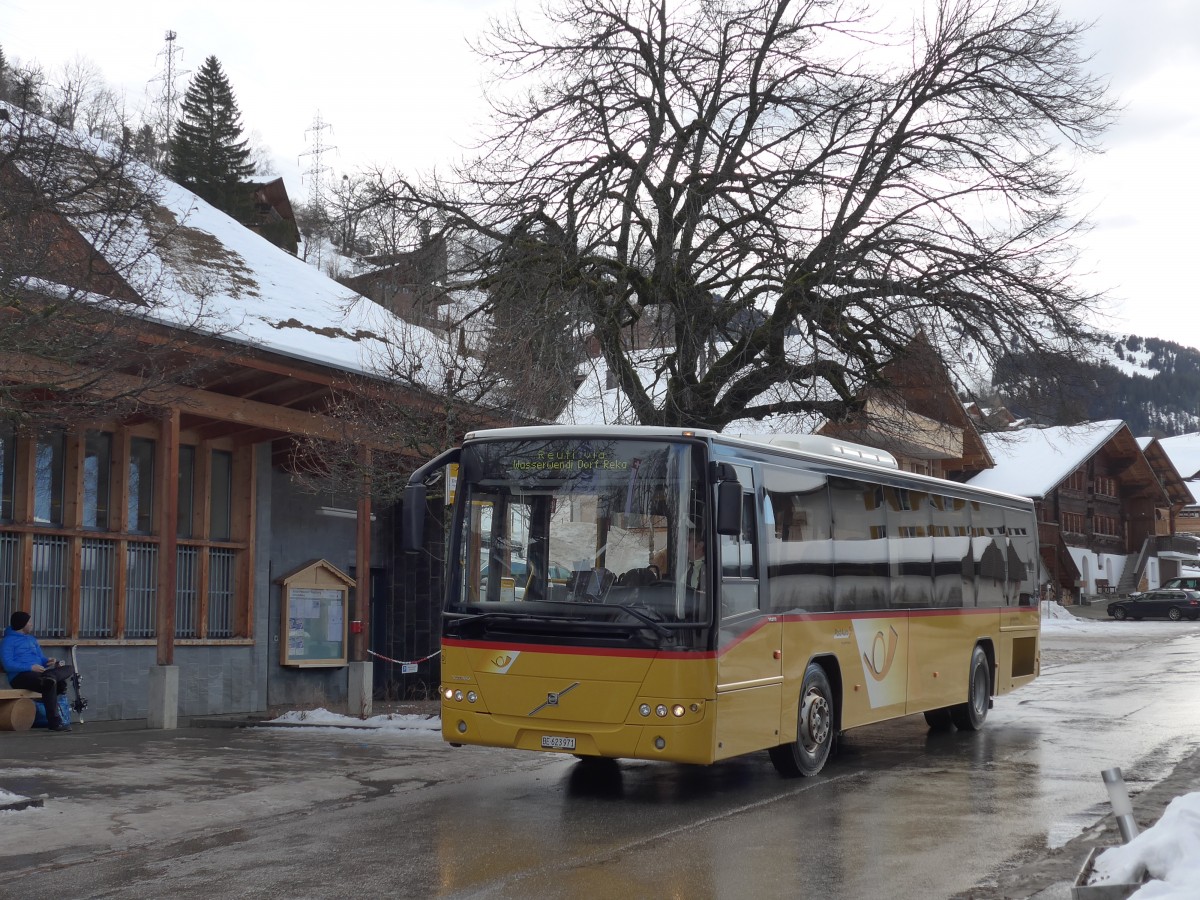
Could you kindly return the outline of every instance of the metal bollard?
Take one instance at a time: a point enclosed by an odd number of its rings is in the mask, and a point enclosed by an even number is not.
[[[1129,843],[1140,832],[1133,814],[1132,805],[1120,767],[1114,767],[1100,772],[1109,796],[1123,843]]]

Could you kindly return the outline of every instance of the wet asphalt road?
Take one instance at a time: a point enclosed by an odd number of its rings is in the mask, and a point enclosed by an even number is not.
[[[188,728],[169,733],[78,725],[71,735],[0,734],[0,788],[45,800],[43,810],[0,813],[0,897],[15,884],[21,897],[662,897],[965,898],[1069,896],[1064,873],[1074,874],[1109,810],[1099,771],[1118,764],[1135,794],[1163,794],[1200,754],[1200,623],[1147,622],[1094,625],[1085,633],[1048,632],[1043,639],[1043,675],[1035,684],[998,700],[983,732],[930,734],[920,716],[849,732],[837,757],[817,779],[781,781],[763,753],[707,768],[631,762],[591,767],[557,757],[475,748],[451,749],[429,734],[312,729]],[[1180,782],[1175,793],[1200,787]]]

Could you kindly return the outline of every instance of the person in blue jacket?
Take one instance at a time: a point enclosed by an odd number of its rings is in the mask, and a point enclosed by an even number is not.
[[[30,613],[16,610],[12,615],[0,645],[0,660],[13,688],[36,691],[41,693],[50,731],[67,732],[71,730],[69,723],[62,721],[57,695],[65,693],[67,679],[61,673],[69,673],[70,668],[53,658],[46,657],[33,633]]]

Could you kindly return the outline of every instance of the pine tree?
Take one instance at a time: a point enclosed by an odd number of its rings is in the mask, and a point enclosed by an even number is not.
[[[190,84],[182,101],[180,118],[175,124],[170,143],[169,176],[218,208],[244,221],[250,212],[250,192],[241,183],[255,172],[247,140],[243,138],[239,111],[232,90],[217,58],[209,56]]]
[[[11,69],[6,58],[2,47],[0,47],[0,101],[7,101],[9,98],[9,81],[11,73]]]

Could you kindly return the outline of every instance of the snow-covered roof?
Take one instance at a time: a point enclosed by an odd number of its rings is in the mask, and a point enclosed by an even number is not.
[[[580,371],[581,383],[557,421],[563,425],[638,424],[636,415],[628,399],[619,388],[608,386],[609,378],[606,361],[602,358],[586,360]],[[724,430],[728,433],[742,434],[815,433],[827,420],[818,414],[790,414],[761,420],[747,419],[731,422]],[[662,369],[663,350],[649,349],[628,354],[644,387],[655,405],[661,407],[666,397],[668,374]],[[821,399],[833,399],[832,391],[820,380],[810,383],[797,384],[783,383],[776,385],[753,402],[790,402],[820,392]]]
[[[1200,433],[1193,433],[1159,439],[1160,445],[1182,477],[1186,480],[1196,478],[1200,473]]]
[[[437,364],[445,342],[440,336],[398,318],[385,308],[339,284],[314,267],[279,248],[181,186],[172,183],[140,163],[130,162],[126,171],[130,181],[156,199],[156,206],[146,218],[130,217],[116,225],[66,211],[72,223],[149,306],[142,314],[168,325],[210,333],[235,342],[357,373],[385,377],[396,372],[397,354],[413,357],[425,383],[438,386],[444,376]],[[2,104],[9,112],[9,120],[0,121],[0,141],[16,139],[17,131],[67,143],[75,150],[114,160],[118,152],[110,145],[77,133],[65,132],[14,107]]]
[[[382,306],[351,291],[308,264],[277,247],[179,185],[163,181],[160,204],[178,225],[162,237],[160,246],[145,262],[144,278],[161,274],[160,289],[167,299],[160,317],[169,324],[187,325],[197,310],[205,310],[205,327],[228,339],[362,374],[380,374],[391,345],[402,331],[407,341],[437,341],[431,333],[403,322]]]
[[[971,485],[1012,493],[1031,498],[1044,497],[1082,463],[1102,447],[1125,424],[1121,419],[1079,425],[1024,429],[983,435],[986,446],[996,462],[995,467],[981,473],[970,480]]]

